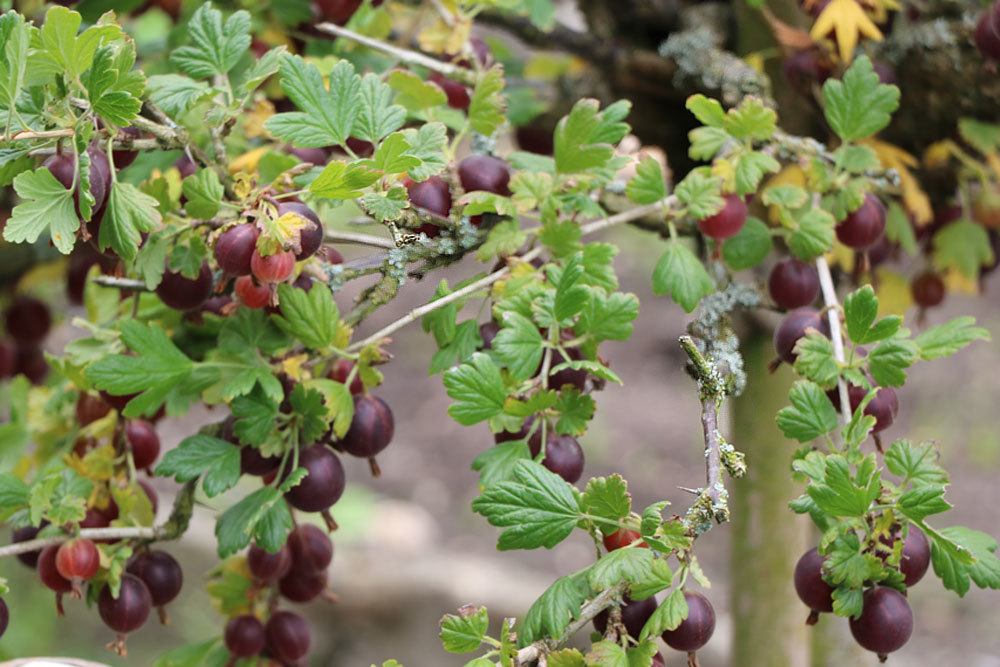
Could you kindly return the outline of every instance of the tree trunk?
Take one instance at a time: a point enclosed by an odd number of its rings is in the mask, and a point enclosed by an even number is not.
[[[775,414],[786,402],[793,373],[786,367],[770,375],[766,366],[773,355],[769,336],[758,329],[744,337],[743,346],[748,377],[747,391],[732,403],[732,442],[746,454],[748,470],[746,477],[732,484],[732,503],[731,606],[734,630],[731,664],[759,667],[805,667],[810,664],[808,628],[805,624],[807,612],[794,591],[792,576],[795,563],[806,547],[808,532],[807,519],[791,514],[787,503],[801,492],[801,485],[791,480],[790,457],[797,444],[784,439],[776,425]]]

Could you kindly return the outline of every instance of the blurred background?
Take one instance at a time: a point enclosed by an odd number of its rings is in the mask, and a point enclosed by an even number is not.
[[[470,462],[494,441],[485,426],[462,428],[446,416],[448,401],[439,378],[426,374],[434,342],[415,325],[397,335],[384,386],[375,392],[389,403],[396,417],[396,438],[379,460],[383,476],[372,480],[366,462],[347,458],[348,490],[333,510],[339,525],[330,580],[339,602],[300,606],[315,627],[312,666],[365,667],[393,657],[408,667],[463,665],[468,657],[444,654],[437,637],[437,619],[465,604],[486,605],[493,620],[522,616],[532,602],[555,578],[593,562],[593,545],[580,533],[550,552],[496,552],[497,531],[469,509],[479,490]],[[774,428],[774,412],[783,405],[791,375],[785,368],[769,376],[771,318],[740,323],[751,375],[748,391],[726,410],[726,434],[746,454],[751,477],[731,485],[733,522],[698,540],[697,555],[713,586],[707,592],[719,615],[715,637],[700,655],[702,667],[793,667],[875,664],[875,657],[853,650],[844,619],[823,618],[815,629],[804,626],[807,612],[792,590],[791,573],[798,556],[816,540],[808,524],[786,508],[801,489],[787,474],[794,446]],[[650,293],[650,274],[661,249],[645,231],[617,228],[605,236],[623,249],[616,262],[623,290],[637,293],[642,305],[631,341],[602,345],[602,353],[625,383],[599,393],[596,423],[581,441],[587,456],[586,475],[622,474],[628,481],[636,508],[665,497],[686,508],[689,496],[677,487],[698,487],[704,477],[699,401],[676,341],[689,319],[677,306]],[[56,618],[51,593],[28,581],[36,576],[13,559],[0,560],[0,575],[10,579],[9,605],[14,622],[0,644],[0,658],[30,655],[72,655],[112,664],[149,665],[167,649],[216,637],[222,623],[204,589],[205,576],[217,563],[213,530],[215,516],[259,482],[250,482],[198,507],[189,534],[166,548],[184,565],[185,589],[169,609],[170,624],[162,629],[152,622],[129,638],[129,656],[120,660],[102,648],[111,637],[96,616],[77,601],[69,601],[65,618]],[[883,437],[936,441],[953,480],[949,498],[956,507],[945,519],[998,535],[1000,452],[997,405],[1000,388],[1000,347],[980,342],[946,363],[916,365],[900,395],[900,415]],[[1000,607],[997,594],[974,589],[960,600],[929,574],[911,593],[917,628],[911,641],[890,659],[897,667],[1000,667]],[[655,95],[636,105],[645,143],[660,143],[674,159],[690,123],[681,107],[685,93],[677,90],[670,109]],[[399,298],[366,321],[358,334],[368,335],[430,298],[439,279],[459,280],[484,269],[469,259],[421,282],[408,283]],[[950,294],[944,306],[928,314],[927,326],[957,315],[972,314],[995,335],[1000,335],[1000,278],[992,276],[979,296]],[[173,446],[204,423],[224,419],[225,413],[203,411],[161,422],[157,429],[165,447]],[[621,97],[643,86],[608,73],[562,94],[571,101],[595,91]],[[521,76],[540,75],[544,88],[579,64],[556,56],[536,59]],[[664,25],[654,22],[635,30],[653,44],[679,23],[680,2],[650,2],[663,8]],[[148,11],[137,35],[141,48],[162,48],[170,24]],[[45,344],[54,352],[77,333],[67,323],[76,312],[66,307],[61,328]],[[559,2],[559,21],[578,30],[585,27],[575,1]],[[156,480],[162,521],[177,488],[171,480]],[[885,286],[920,269],[905,263],[882,277]],[[353,213],[344,209],[323,213],[328,224],[344,226]],[[505,35],[484,30],[494,51],[510,44]],[[613,14],[617,3],[581,0],[580,4]],[[338,301],[344,310],[362,284],[340,293]],[[684,657],[663,647],[668,665],[684,665]],[[774,96],[788,97],[788,87],[777,77]],[[519,108],[527,114],[535,96],[526,93]],[[342,248],[348,258],[361,256],[361,250]],[[915,310],[908,309],[907,325],[915,326]],[[702,3],[708,16],[717,4]],[[737,20],[732,11],[721,22]]]

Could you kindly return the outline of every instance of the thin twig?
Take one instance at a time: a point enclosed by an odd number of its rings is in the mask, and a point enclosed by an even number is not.
[[[581,608],[580,615],[575,621],[568,625],[561,638],[551,643],[544,640],[537,641],[519,650],[516,657],[515,665],[524,665],[537,660],[547,651],[551,650],[552,646],[561,644],[589,623],[599,614],[610,606],[619,597],[624,593],[626,584],[622,583],[603,591]]]
[[[351,345],[348,350],[353,352],[380,341],[427,314],[487,287],[508,275],[510,268],[504,267],[456,291],[413,310],[407,314],[366,338]],[[662,200],[582,225],[581,230],[585,235],[640,218],[662,209],[671,207],[677,202],[676,197],[668,196]],[[519,258],[526,263],[539,256],[544,250],[544,246],[538,246]]]
[[[718,407],[726,392],[725,384],[714,365],[698,349],[693,338],[687,334],[679,337],[679,343],[688,356],[700,389],[702,410],[701,418],[705,445],[706,467],[706,489],[712,504],[713,512],[718,508],[724,510],[726,504],[722,496],[725,490],[721,477],[721,445],[718,427]]]
[[[449,78],[470,84],[475,83],[475,73],[471,70],[449,63],[438,60],[418,52],[400,47],[378,40],[360,34],[330,22],[324,22],[316,25],[315,30],[327,34],[345,38],[370,48],[387,54],[405,63],[418,65],[439,73]]]
[[[324,241],[331,242],[348,243],[388,249],[395,249],[396,245],[392,240],[373,235],[352,232],[338,231],[331,231],[329,230],[324,233]]]
[[[64,129],[37,131],[24,130],[12,133],[8,136],[0,136],[0,143],[21,140],[43,139],[71,137],[74,136],[74,130],[69,128]]]
[[[839,308],[839,303],[829,266],[825,258],[821,256],[816,259],[816,265],[820,280],[821,289],[826,307],[835,358],[839,364],[843,365],[846,361],[842,335]],[[847,385],[843,378],[838,377],[838,394],[840,399],[841,415],[844,423],[850,422],[851,412]]]
[[[154,540],[158,539],[163,533],[162,527],[107,527],[83,529],[75,534],[64,534],[13,543],[0,548],[0,558],[36,551],[52,545],[60,544],[75,537],[86,538],[94,540],[127,540],[131,539]]]
[[[124,290],[141,291],[148,291],[145,281],[141,280],[114,276],[102,276],[96,276],[93,280],[96,284],[107,287],[111,287]]]

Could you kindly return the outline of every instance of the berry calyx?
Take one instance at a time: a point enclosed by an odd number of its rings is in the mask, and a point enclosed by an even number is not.
[[[833,588],[822,578],[822,568],[824,559],[815,547],[803,554],[797,562],[794,572],[794,586],[797,594],[802,601],[811,611],[807,621],[809,625],[815,624],[820,613],[833,611]]]
[[[98,599],[98,609],[100,617],[107,627],[118,633],[118,637],[109,647],[122,656],[126,655],[124,635],[138,629],[146,622],[152,606],[151,594],[145,584],[137,576],[127,573],[122,576],[120,589],[117,598],[113,597],[110,586],[104,586]]]
[[[550,433],[547,438],[545,453],[542,464],[545,468],[558,475],[571,484],[579,480],[583,474],[585,459],[583,451],[577,440],[571,436]],[[531,438],[528,443],[532,456],[537,456],[540,450],[540,439]]]
[[[161,608],[175,599],[179,594],[183,586],[183,571],[176,559],[168,553],[160,550],[154,550],[139,555],[127,566],[127,572],[139,578],[146,586],[149,592],[153,606]]]
[[[214,256],[220,268],[225,274],[233,276],[243,276],[251,274],[251,260],[256,251],[256,245],[260,232],[255,224],[247,223],[242,223],[229,228],[220,235],[216,241],[213,251]]]
[[[277,552],[271,553],[254,544],[250,546],[247,556],[247,563],[252,575],[260,581],[269,582],[277,581],[288,574],[292,566],[292,558],[291,553],[287,545],[283,545]]]
[[[821,332],[825,332],[824,320],[819,311],[811,308],[799,308],[787,314],[774,332],[773,343],[779,360],[793,365],[797,355],[793,352],[795,345],[811,328]]]
[[[716,240],[723,240],[737,234],[742,228],[746,221],[748,213],[747,204],[743,198],[735,194],[728,194],[723,196],[724,204],[721,210],[715,214],[702,219],[698,221],[698,227],[705,235]]]
[[[603,536],[602,541],[608,552],[629,546],[641,539],[641,533],[632,529],[620,528],[614,532]],[[649,548],[645,542],[641,542],[636,546],[644,548]]]
[[[299,202],[281,202],[277,208],[278,215],[295,214],[305,219],[307,223],[299,232],[299,251],[295,255],[296,261],[301,261],[315,255],[322,244],[323,238],[323,225],[315,212],[303,203]]]
[[[156,289],[156,293],[167,306],[176,310],[186,311],[200,308],[211,295],[212,283],[212,274],[207,263],[202,263],[198,275],[193,279],[169,270],[165,271],[161,283]]]
[[[511,174],[507,163],[500,159],[489,155],[471,155],[460,162],[457,169],[459,180],[464,190],[468,192],[475,191],[485,191],[505,196],[510,196],[509,182]]]
[[[257,617],[250,614],[246,614],[230,619],[225,627],[224,636],[225,644],[231,655],[238,658],[250,658],[256,656],[264,649],[266,641],[265,629],[264,625]]]
[[[654,597],[650,597],[643,600],[632,600],[625,595],[620,609],[621,621],[630,637],[637,638],[648,620],[656,610],[657,604]],[[593,619],[594,627],[602,635],[606,634],[610,613],[606,608]]]
[[[100,565],[100,554],[94,542],[88,539],[79,538],[71,540],[63,543],[56,552],[55,565],[59,575],[70,582],[74,597],[81,598],[81,583],[90,579],[98,572]]]
[[[329,537],[322,529],[310,524],[300,524],[289,535],[287,543],[290,549],[295,568],[310,571],[326,570],[332,561],[333,555],[333,544]]]
[[[128,420],[125,426],[125,437],[131,449],[135,467],[139,469],[147,469],[156,461],[160,452],[160,441],[153,425],[149,422],[142,420]]]
[[[787,258],[778,262],[771,270],[768,281],[769,292],[776,305],[783,309],[790,310],[810,305],[814,302],[819,292],[820,286],[818,272],[813,265],[794,258]]]
[[[266,625],[266,646],[273,656],[281,661],[294,663],[308,654],[311,642],[311,635],[308,623],[300,615],[287,611],[278,611],[271,616]]]
[[[702,648],[708,643],[714,631],[716,619],[714,609],[708,599],[700,593],[685,590],[684,595],[688,608],[688,616],[676,629],[663,632],[662,637],[668,646],[676,650],[693,653]]]
[[[911,284],[911,294],[916,304],[922,308],[930,308],[941,304],[944,300],[946,293],[946,288],[944,282],[938,274],[932,271],[927,271],[914,278]]]
[[[251,276],[247,275],[236,279],[234,283],[234,292],[244,306],[253,309],[258,309],[263,308],[271,303],[273,294],[271,285],[265,284],[258,284]]]
[[[880,199],[871,193],[865,195],[864,201],[858,209],[848,214],[846,218],[838,224],[835,229],[837,237],[844,245],[857,250],[863,250],[873,245],[883,236],[886,220],[886,210]]]
[[[343,449],[349,454],[363,458],[373,458],[388,446],[394,434],[394,419],[391,409],[381,398],[368,394],[354,396],[355,411],[351,425],[342,440]]]
[[[887,655],[901,648],[910,638],[913,628],[913,616],[912,611],[905,597],[896,590],[885,587],[875,587],[864,592],[862,612],[860,616],[849,620],[849,626],[852,634],[860,646],[877,654],[883,662]]]
[[[48,306],[43,301],[29,296],[17,296],[5,311],[5,322],[7,333],[17,342],[23,344],[37,345],[48,333],[51,327],[51,318]]]
[[[270,255],[263,256],[258,253],[254,253],[251,259],[251,268],[253,276],[261,283],[278,283],[283,282],[291,276],[295,265],[295,254],[290,251],[280,251]]]
[[[318,444],[300,451],[299,465],[307,470],[308,474],[300,483],[285,494],[286,499],[294,508],[308,512],[321,512],[326,510],[339,500],[345,488],[346,480],[343,466],[336,454],[324,445]]]

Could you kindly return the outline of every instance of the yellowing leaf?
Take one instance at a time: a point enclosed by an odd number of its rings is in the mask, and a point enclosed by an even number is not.
[[[453,54],[462,53],[470,35],[471,29],[471,20],[464,16],[453,16],[454,19],[451,26],[439,17],[436,21],[425,28],[419,34],[417,40],[421,50],[436,54]]]
[[[269,118],[275,114],[275,109],[272,103],[266,99],[259,99],[254,105],[248,113],[243,114],[244,119],[243,132],[248,138],[252,138],[263,137],[267,134],[264,129],[264,124]]]
[[[721,178],[723,182],[722,189],[725,192],[731,192],[735,190],[735,166],[731,161],[724,158],[719,158],[714,161],[711,168],[712,175]]]
[[[959,271],[953,269],[949,269],[943,274],[943,279],[949,293],[961,293],[973,295],[979,294],[979,281],[970,279]]]
[[[271,148],[265,146],[253,149],[235,158],[230,162],[229,167],[230,173],[236,173],[243,172],[252,173],[256,171],[259,161]]]
[[[884,167],[895,169],[899,175],[901,189],[904,206],[919,226],[929,223],[933,218],[933,210],[929,199],[910,169],[920,166],[916,157],[895,145],[875,139],[870,139],[865,142],[875,151]]]
[[[807,184],[806,174],[798,164],[792,164],[784,168],[769,179],[761,190],[762,191],[772,187],[784,185],[792,185],[805,188]],[[780,216],[781,206],[774,205],[768,208],[768,220],[774,226],[781,226]]]
[[[304,378],[303,371],[303,364],[310,358],[306,353],[286,358],[281,361],[282,371],[292,379],[296,381],[300,381]]]
[[[852,249],[838,242],[834,244],[833,248],[826,256],[828,263],[832,266],[838,266],[845,272],[849,274],[853,271],[855,262],[856,252]]]
[[[905,276],[886,268],[878,268],[876,272],[876,294],[878,298],[878,316],[895,315],[903,316],[913,304],[909,281]]]
[[[923,157],[923,164],[929,168],[944,168],[950,160],[956,146],[952,140],[941,140],[931,144],[925,149]]]
[[[877,41],[882,41],[883,34],[868,15],[863,7],[855,0],[832,0],[818,17],[809,34],[816,40],[821,40],[832,32],[835,36],[841,59],[845,63],[849,62],[857,45],[860,36],[864,36]]]

